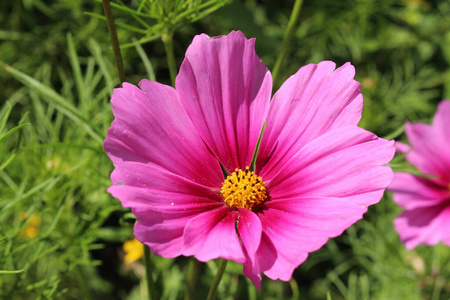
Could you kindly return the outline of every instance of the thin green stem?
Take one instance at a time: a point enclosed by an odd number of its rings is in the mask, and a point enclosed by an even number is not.
[[[107,21],[108,29],[110,34],[110,38],[115,58],[119,77],[121,83],[125,81],[125,75],[123,67],[123,62],[119,43],[115,26],[114,20],[111,9],[110,1],[108,0],[102,0],[105,13]]]
[[[211,285],[207,298],[207,300],[213,300],[215,297],[216,292],[219,284],[225,271],[228,261],[224,259],[220,259],[219,267]]]
[[[192,300],[196,299],[195,296],[195,287],[197,283],[200,270],[201,266],[202,268],[202,263],[197,260],[193,257],[192,257],[189,263],[188,277],[187,280],[187,288],[185,294],[185,300]]]
[[[175,86],[176,68],[175,58],[174,54],[173,45],[173,33],[172,31],[168,31],[162,35],[162,40],[164,44],[167,60],[168,67],[170,75],[171,81],[172,86]]]
[[[146,273],[146,279],[147,287],[148,299],[151,300],[157,300],[156,293],[154,282],[152,276],[152,269],[151,259],[150,254],[151,256],[150,250],[148,246],[144,245],[144,258]]]
[[[273,82],[275,83],[279,73],[281,66],[286,55],[288,51],[291,39],[293,35],[295,29],[295,25],[298,19],[300,13],[303,0],[296,0],[291,14],[285,34],[282,41],[281,50],[274,67],[272,71]]]

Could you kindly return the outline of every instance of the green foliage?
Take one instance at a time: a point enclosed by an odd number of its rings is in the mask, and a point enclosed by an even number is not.
[[[0,263],[1,268],[7,270],[23,270],[19,273],[0,276],[0,297],[7,298],[22,295],[26,298],[31,297],[58,298],[77,282],[85,281],[90,278],[85,274],[100,262],[92,260],[91,251],[103,247],[99,242],[100,228],[113,211],[120,210],[120,206],[105,193],[110,169],[110,164],[103,154],[101,146],[103,136],[109,126],[111,119],[108,109],[98,109],[107,106],[111,91],[102,72],[106,71],[99,66],[105,64],[101,55],[87,57],[82,73],[77,54],[74,50],[72,38],[68,34],[68,51],[72,66],[73,78],[68,78],[65,72],[59,68],[61,88],[57,91],[45,83],[50,81],[52,66],[44,62],[32,77],[4,64],[5,70],[26,86],[15,93],[12,98],[20,98],[20,104],[28,113],[25,118],[33,125],[23,128],[22,145],[6,169],[0,173],[1,196],[0,235],[4,237]],[[83,294],[79,289],[84,286],[80,283],[80,287],[71,290],[71,297],[81,298]],[[36,236],[26,231],[35,225]],[[10,147],[2,147],[3,154],[8,153]],[[90,44],[95,48],[96,42],[91,39]],[[12,105],[7,105],[4,110],[11,109]]]
[[[100,1],[60,1],[22,0],[0,2],[0,80],[3,84],[0,99],[5,99],[0,112],[0,299],[145,299],[146,293],[142,260],[128,265],[123,262],[122,243],[132,237],[133,216],[107,193],[112,165],[102,150],[102,143],[112,119],[109,100],[113,89],[118,83]],[[356,79],[361,82],[365,103],[364,115],[360,125],[381,135],[401,139],[405,120],[428,122],[441,98],[450,97],[450,21],[450,3],[446,1],[425,1],[363,0],[329,1],[305,1],[287,58],[282,67],[276,87],[305,64],[327,59],[342,63],[350,61],[356,66]],[[230,262],[218,291],[218,299],[449,299],[450,255],[447,246],[419,247],[411,252],[405,250],[391,224],[399,210],[388,195],[377,205],[370,208],[365,218],[309,257],[295,272],[291,282],[272,281],[264,277],[260,293],[242,274],[242,265]],[[249,37],[256,37],[257,52],[270,69],[275,63],[293,2],[288,0],[278,1],[175,0],[171,1],[112,1],[124,55],[127,80],[134,83],[145,77],[162,82],[170,82],[162,40],[164,34],[172,31],[175,56],[178,67],[193,35],[204,32],[210,35],[226,34],[232,29],[240,29]],[[154,267],[153,277],[160,299],[182,299],[187,289],[190,258],[167,259],[151,256]],[[219,262],[212,261],[197,266],[198,280],[194,293],[199,300],[205,298]],[[415,171],[399,155],[393,163],[397,170]]]
[[[144,36],[137,41],[123,44],[122,47],[127,47],[152,41],[159,39],[166,33],[175,31],[188,24],[199,20],[210,14],[226,4],[230,0],[175,0],[171,1],[141,0],[137,7],[132,8],[128,5],[112,2],[111,6],[123,14],[127,21],[115,21],[117,25],[131,32],[135,32]],[[106,21],[106,19],[102,14],[88,13],[87,14]]]

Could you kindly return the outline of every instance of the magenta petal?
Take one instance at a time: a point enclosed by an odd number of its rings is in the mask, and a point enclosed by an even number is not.
[[[183,109],[173,88],[143,79],[140,83],[142,90],[128,83],[123,83],[123,88],[115,89],[112,97],[113,111],[115,119],[108,131],[104,146],[105,151],[115,164],[122,161],[152,162],[174,173],[181,174],[188,178],[199,181],[210,186],[220,186],[223,177],[218,162],[206,147]]]
[[[247,260],[244,264],[243,269],[244,275],[248,277],[254,283],[258,290],[260,290],[262,277],[260,272],[265,272],[273,267],[278,258],[278,254],[277,250],[271,241],[263,231],[262,233],[259,246],[254,256],[253,257],[247,256]]]
[[[341,198],[313,197],[309,198],[301,198],[289,200],[270,201],[266,203],[259,214],[263,227],[263,231],[272,242],[276,248],[278,253],[278,257],[274,265],[268,270],[264,272],[269,278],[274,279],[289,280],[294,269],[305,260],[310,252],[315,251],[322,247],[329,238],[338,236],[351,225],[361,218],[366,209],[355,203]]]
[[[206,212],[199,215],[187,222],[184,234],[184,256],[194,255],[199,261],[206,261],[220,257],[228,260],[232,260],[241,263],[245,263],[245,257],[236,230],[236,220],[238,213],[234,211],[229,207],[223,207]]]
[[[167,258],[172,258],[183,255],[183,235],[185,224],[202,211],[197,211],[164,213],[164,219],[161,218],[161,212],[152,210],[147,210],[133,209],[133,213],[138,214],[139,218],[134,227],[134,236],[140,241],[150,247],[152,253]]]
[[[262,230],[261,223],[259,219],[256,214],[249,210],[240,208],[239,211],[239,216],[237,225],[237,229],[242,242],[248,256],[252,258],[255,254],[260,244]]]
[[[233,31],[229,35],[212,38],[203,34],[195,37],[191,45],[188,49],[176,80],[176,87],[182,104],[204,141],[227,169],[232,172],[236,168],[244,168],[250,164],[255,145],[266,117],[271,95],[272,81],[270,73],[254,51],[254,39],[247,40],[241,32]]]
[[[389,188],[390,191],[394,192],[393,200],[399,205],[406,209],[414,209],[420,207],[436,205],[445,201],[450,197],[448,187],[442,186],[437,184],[428,178],[424,178],[407,173],[395,173],[394,179]]]
[[[425,124],[419,123],[411,124],[407,122],[405,130],[409,141],[413,149],[406,157],[408,161],[417,167],[422,172],[426,174],[431,174],[438,175],[442,183],[450,182],[450,155],[447,149],[450,147],[450,142],[445,140],[446,138],[443,134],[444,130],[440,128]]]
[[[304,197],[315,196],[339,197],[351,199],[361,205],[370,205],[379,201],[383,191],[392,181],[393,173],[390,167],[380,165],[387,164],[393,157],[395,150],[393,142],[381,139],[369,132],[357,127],[347,127],[332,130],[309,143],[288,161],[281,163],[284,167],[280,168],[276,174],[270,173],[266,174],[264,168],[261,172],[261,176],[268,181],[266,185],[273,200],[296,198],[300,195]]]
[[[350,125],[356,125],[361,118],[362,104],[362,97],[360,93],[360,84],[353,79],[355,72],[354,67],[348,63],[335,70],[335,64],[327,60],[316,65],[312,64],[303,67],[286,81],[275,95],[271,104],[265,132],[262,141],[257,169],[266,168],[277,168],[280,160],[293,155],[303,146],[312,140],[332,129]]]
[[[190,180],[184,177],[170,172],[154,164],[148,163],[147,164],[135,162],[122,162],[117,164],[116,168],[111,175],[111,179],[114,184],[108,190],[113,196],[121,200],[123,207],[143,207],[161,209],[183,209],[190,206],[194,207],[205,204],[216,204],[223,205],[223,201],[220,195],[215,191],[210,188]]]
[[[111,177],[113,184],[108,190],[113,196],[119,199],[124,207],[131,207],[138,220],[134,232],[138,239],[149,246],[153,253],[166,257],[175,257],[183,254],[183,236],[186,223],[200,214],[224,206],[221,197],[209,188],[172,173],[154,164],[146,164],[126,161],[118,163]]]
[[[412,149],[405,158],[423,173],[431,175],[430,177],[422,177],[405,173],[396,173],[394,180],[389,188],[394,193],[393,197],[394,201],[405,209],[394,222],[395,227],[407,249],[412,249],[420,244],[434,245],[441,241],[446,245],[450,245],[450,153],[447,149],[450,149],[450,101],[444,100],[440,103],[431,125],[421,123],[407,124],[405,130]]]
[[[246,259],[244,266],[244,275],[251,279],[257,287],[260,290],[261,278],[261,273],[266,269],[261,269],[261,263],[257,252],[260,247],[261,242],[262,228],[261,223],[257,215],[253,212],[246,209],[239,209],[239,217],[237,225],[237,229],[243,246]],[[264,255],[264,262],[269,262],[270,258]],[[264,254],[266,254],[266,250]]]
[[[442,136],[443,141],[447,144],[448,147],[450,147],[450,100],[442,100],[439,105],[436,113],[433,120],[433,126],[434,128],[435,126]],[[450,156],[449,152],[445,153],[449,156]]]
[[[405,244],[407,249],[412,249],[421,244],[430,245],[434,245],[442,241],[448,245],[448,242],[450,238],[450,206],[446,204],[427,207],[422,207],[410,210],[407,210],[400,214],[394,222],[395,227],[400,236],[401,241]]]

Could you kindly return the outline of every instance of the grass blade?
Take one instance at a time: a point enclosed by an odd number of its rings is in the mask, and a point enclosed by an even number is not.
[[[49,87],[41,83],[35,79],[27,75],[0,61],[0,66],[1,66],[16,79],[31,89],[36,91],[43,96],[44,100],[54,105],[58,110],[69,118],[82,128],[89,135],[100,144],[104,141],[102,138],[83,118],[81,114],[77,108],[66,101],[64,98]]]
[[[84,111],[87,106],[86,101],[85,89],[83,80],[79,61],[78,56],[76,52],[75,46],[71,33],[67,33],[68,52],[71,66],[74,74],[75,82],[76,87],[82,108],[85,108],[83,109]]]

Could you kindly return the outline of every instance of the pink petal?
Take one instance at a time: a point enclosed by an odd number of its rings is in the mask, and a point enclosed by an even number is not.
[[[417,176],[407,173],[396,172],[393,181],[388,189],[394,193],[393,200],[399,205],[406,209],[413,209],[428,206],[433,206],[443,202],[450,197],[449,192],[447,187],[439,185],[430,179]]]
[[[315,251],[323,246],[330,237],[334,237],[339,235],[351,225],[361,218],[366,209],[355,203],[341,198],[311,197],[313,198],[301,198],[289,200],[270,201],[266,203],[258,215],[262,223],[264,232],[276,248],[278,254],[275,264],[263,272],[271,279],[280,279],[286,281],[290,279],[295,268],[305,260],[310,252]]]
[[[258,290],[260,290],[262,277],[260,273],[273,268],[275,263],[279,257],[276,249],[272,242],[263,231],[262,233],[259,246],[254,256],[252,257],[248,256],[245,264],[244,262],[243,271],[244,275],[248,277],[254,283]],[[279,263],[276,265],[280,265]]]
[[[450,148],[450,100],[442,100],[439,104],[438,108],[433,120],[433,127],[435,127],[440,133],[443,139],[447,144]]]
[[[445,245],[450,245],[450,196],[449,192],[450,172],[450,128],[450,101],[444,100],[440,103],[431,126],[422,123],[406,124],[405,132],[413,149],[406,156],[408,161],[417,167],[421,172],[432,175],[432,177],[426,178],[404,173],[396,173],[394,180],[389,189],[394,192],[394,201],[406,209],[394,222],[395,227],[407,249],[412,249],[420,244],[434,245],[442,241]]]
[[[239,209],[239,214],[240,214],[237,225],[237,229],[243,246],[246,258],[246,262],[244,264],[244,275],[251,279],[257,287],[260,290],[261,278],[261,272],[266,269],[260,269],[263,267],[259,259],[256,259],[258,250],[260,247],[262,231],[261,222],[256,214],[246,209]],[[270,258],[264,255],[265,259],[264,262],[270,262]],[[267,251],[261,249],[260,252],[266,253]],[[269,253],[275,252],[273,251]]]
[[[239,216],[237,224],[237,229],[242,242],[247,254],[250,258],[254,256],[260,244],[262,230],[260,221],[256,214],[249,210],[240,208],[239,210]]]
[[[229,171],[233,172],[235,168],[244,168],[250,164],[255,145],[267,114],[271,94],[272,82],[270,73],[254,51],[254,39],[247,40],[241,32],[233,31],[229,35],[212,38],[203,34],[195,37],[191,45],[188,49],[176,80],[176,87],[182,104],[203,139],[214,154]]]
[[[261,146],[257,170],[262,168],[271,169],[278,168],[281,160],[286,161],[286,157],[291,157],[303,146],[314,139],[332,129],[350,125],[356,125],[361,118],[362,104],[362,96],[360,92],[360,84],[353,79],[355,72],[353,66],[348,63],[335,70],[335,64],[326,60],[316,65],[312,64],[303,67],[286,81],[275,95],[271,104],[268,119]]]
[[[203,213],[224,206],[219,194],[207,187],[166,170],[152,163],[147,164],[135,162],[117,162],[116,168],[111,176],[113,184],[108,190],[113,196],[119,199],[124,207],[131,207],[138,220],[134,232],[136,237],[151,248],[152,252],[160,256],[172,258],[183,254],[183,238],[184,230],[188,221]]]
[[[410,250],[421,244],[430,245],[434,245],[442,241],[448,245],[448,242],[450,238],[450,207],[448,203],[429,207],[422,207],[410,210],[407,210],[400,214],[394,222],[395,227],[400,236],[401,241],[405,244],[407,249]]]
[[[417,167],[422,173],[437,175],[440,177],[442,183],[450,182],[450,155],[447,149],[450,147],[450,143],[443,134],[443,130],[440,128],[425,124],[419,123],[411,124],[407,122],[405,130],[409,141],[413,149],[406,157],[409,162]]]
[[[194,255],[199,261],[206,261],[220,257],[228,260],[232,260],[241,263],[245,263],[245,257],[236,230],[236,220],[238,213],[229,207],[222,207],[217,209],[205,212],[188,221],[185,228],[184,237],[184,249],[183,254],[187,256]]]
[[[155,164],[149,163],[146,164],[137,162],[125,161],[117,164],[116,169],[112,172],[111,177],[113,184],[108,190],[113,196],[119,198],[124,207],[136,207],[144,206],[149,208],[154,207],[157,209],[168,208],[166,209],[176,208],[182,205],[195,206],[202,203],[217,204],[223,205],[223,201],[218,192],[208,187],[177,174],[170,172]]]
[[[121,161],[151,162],[174,173],[182,175],[194,181],[200,181],[204,184],[211,186],[220,186],[223,176],[218,162],[206,147],[183,109],[173,88],[143,79],[140,84],[142,90],[128,83],[123,83],[123,88],[115,89],[112,97],[113,111],[115,119],[107,133],[107,138],[104,143],[104,148],[108,155],[116,165]]]
[[[267,173],[265,169],[261,170],[261,175],[266,182],[266,186],[273,202],[279,199],[288,199],[313,196],[346,198],[359,204],[366,206],[378,202],[384,189],[391,183],[393,175],[391,168],[379,165],[387,164],[393,157],[395,150],[393,142],[380,139],[371,133],[358,127],[350,126],[332,130],[307,144],[291,158],[287,161],[281,161],[282,167],[275,172]]]
[[[412,150],[411,146],[408,145],[404,143],[396,141],[395,143],[396,151],[401,154],[406,153]]]
[[[183,235],[185,224],[191,219],[201,212],[200,211],[180,212],[174,212],[170,214],[165,214],[165,219],[156,219],[160,216],[160,212],[152,210],[145,210],[133,209],[133,213],[140,216],[134,227],[134,236],[140,241],[150,247],[152,253],[167,258],[174,258],[183,255]]]

